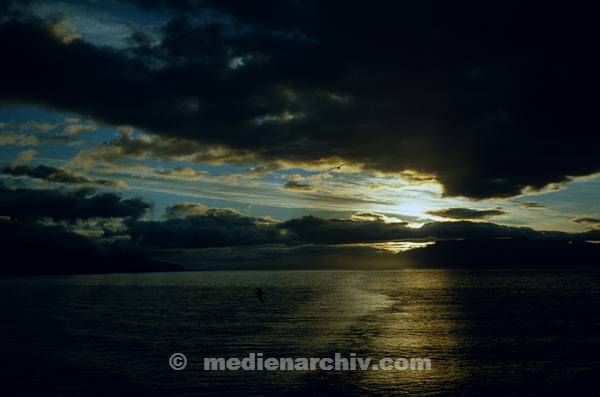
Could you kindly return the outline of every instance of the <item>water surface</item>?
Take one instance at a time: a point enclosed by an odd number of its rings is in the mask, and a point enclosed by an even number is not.
[[[560,393],[592,384],[600,368],[594,348],[600,344],[600,273],[564,271],[486,271],[404,270],[400,271],[198,272],[11,278],[0,280],[1,347],[5,357],[2,374],[4,385],[17,385],[25,392],[43,391],[47,395],[131,395],[135,393],[163,395],[314,393],[322,394],[419,395],[455,394],[462,395],[532,395]],[[243,357],[252,352],[263,352],[265,357],[332,357],[335,352],[374,357],[427,357],[432,359],[432,371],[283,372],[201,371],[203,356]],[[167,362],[173,352],[184,352],[190,361],[184,371],[172,371]],[[261,304],[254,295],[257,286],[265,291],[265,304]]]

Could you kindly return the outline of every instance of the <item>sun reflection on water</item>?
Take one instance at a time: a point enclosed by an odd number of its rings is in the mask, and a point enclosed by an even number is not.
[[[424,391],[443,390],[445,385],[449,387],[461,381],[467,375],[459,364],[460,341],[457,337],[463,321],[461,312],[454,301],[452,274],[442,271],[430,272],[426,271],[386,272],[385,282],[366,286],[367,291],[374,291],[385,294],[393,303],[388,305],[384,310],[379,312],[373,325],[376,330],[369,339],[368,350],[371,355],[391,357],[426,357],[432,359],[432,371],[370,371],[364,374],[361,383],[367,388],[377,385],[387,391],[394,394],[406,389]]]

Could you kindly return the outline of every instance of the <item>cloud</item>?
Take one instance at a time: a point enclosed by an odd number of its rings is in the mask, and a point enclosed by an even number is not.
[[[390,223],[396,223],[403,221],[394,217],[390,217],[386,215],[378,213],[368,212],[359,212],[351,215],[351,219],[357,221],[376,221]]]
[[[525,227],[514,227],[485,222],[456,221],[446,222],[429,222],[418,228],[413,228],[406,222],[385,223],[380,221],[355,221],[343,219],[327,219],[308,216],[279,223],[276,227],[286,231],[286,235],[297,241],[338,244],[345,243],[388,241],[409,239],[410,240],[418,239],[434,240],[476,238],[509,238],[579,240],[593,240],[597,236],[593,234],[571,234],[562,232],[544,231],[538,231]]]
[[[287,221],[281,223],[277,226],[288,235],[299,241],[324,243],[331,244],[362,242],[387,241],[405,238],[413,235],[406,222],[394,223],[387,223],[379,221],[361,221],[341,219],[326,219],[308,216]]]
[[[46,134],[63,127],[62,130],[61,135],[66,137],[75,136],[83,133],[96,131],[99,128],[93,124],[87,124],[79,123],[80,119],[78,118],[66,117],[63,123],[53,123],[34,120],[29,120],[18,125],[18,130],[21,132],[29,132],[37,135]]]
[[[573,219],[573,222],[591,227],[595,229],[600,229],[600,218],[585,217],[581,217],[579,218]]]
[[[250,217],[229,209],[211,209],[201,205],[190,203],[182,203],[166,208],[167,221],[160,221],[135,220],[126,222],[129,234],[133,240],[141,244],[158,248],[203,248],[248,245],[281,244],[287,245],[310,244],[346,244],[405,240],[418,241],[432,241],[450,239],[484,239],[505,238],[539,240],[592,240],[599,237],[591,233],[570,234],[563,232],[540,232],[529,228],[505,226],[492,223],[463,221],[445,222],[430,222],[417,229],[412,227],[406,222],[389,222],[384,218],[376,216],[361,216],[350,219],[330,219],[308,216],[281,222],[270,219]]]
[[[352,220],[365,221],[379,221],[383,222],[386,221],[387,217],[385,215],[376,213],[371,213],[359,212],[361,213],[356,213],[352,214],[351,218]]]
[[[40,165],[35,167],[24,165],[14,165],[10,167],[5,167],[2,171],[2,173],[14,176],[27,176],[33,178],[45,180],[56,183],[71,184],[82,184],[103,186],[123,189],[128,187],[125,181],[101,179],[92,179],[64,168],[58,168],[44,165]]]
[[[520,206],[524,208],[533,209],[537,209],[546,208],[546,206],[540,203],[534,202],[522,202],[524,203],[520,203]]]
[[[92,183],[92,180],[84,176],[76,174],[67,170],[49,166],[42,165],[34,167],[22,165],[21,166],[7,167],[2,170],[3,174],[8,174],[14,176],[28,176],[33,178],[42,179],[54,182],[73,184],[81,184]]]
[[[209,208],[202,204],[184,202],[182,203],[178,203],[165,209],[165,215],[168,219],[179,218],[184,218],[188,216],[204,215],[208,212]]]
[[[193,215],[182,218],[175,218],[164,221],[132,221],[128,222],[130,236],[133,240],[149,246],[167,248],[197,248],[263,244],[285,239],[283,235],[277,229],[273,227],[271,222],[242,215],[232,210],[211,209],[200,215]],[[176,209],[195,210],[199,207],[184,206]]]
[[[205,171],[197,171],[190,167],[176,167],[178,168],[163,170],[158,170],[154,172],[158,175],[180,179],[191,180],[197,180],[206,178],[209,174]]]
[[[54,36],[65,44],[69,44],[75,40],[82,38],[80,34],[76,32],[66,19],[61,18],[54,21],[50,26],[50,31]]]
[[[31,219],[48,218],[58,221],[75,221],[80,219],[103,218],[139,218],[152,206],[140,198],[123,199],[120,195],[112,193],[93,194],[89,189],[83,189],[71,191],[40,189],[10,189],[0,185],[0,215],[22,219]]]
[[[293,175],[288,178],[288,181],[284,184],[284,188],[285,190],[296,191],[311,191],[315,189],[314,186],[302,181],[300,175]]]
[[[41,122],[33,120],[30,120],[26,122],[19,125],[20,130],[38,132],[45,133],[57,128],[59,124],[45,122]]]
[[[127,189],[130,187],[129,186],[125,181],[112,179],[95,179],[91,181],[93,185],[109,187],[109,188],[122,189]]]
[[[465,208],[448,208],[444,209],[428,211],[427,214],[444,218],[457,219],[484,219],[498,216],[506,214],[506,212],[502,210],[498,209],[481,210]]]
[[[18,134],[8,131],[10,132],[4,132],[0,133],[0,146],[14,145],[17,146],[34,146],[38,145],[39,141],[36,137],[32,135],[28,135]]]
[[[83,115],[111,125],[129,125],[162,136],[149,143],[123,139],[103,152],[104,156],[156,156],[242,163],[252,161],[310,164],[335,157],[350,165],[393,175],[408,170],[435,177],[443,185],[445,196],[465,196],[477,199],[513,196],[569,181],[571,176],[587,175],[600,171],[600,159],[596,154],[599,136],[590,132],[596,113],[590,98],[598,78],[590,51],[597,28],[591,13],[576,7],[547,7],[545,17],[540,19],[538,7],[511,1],[490,13],[486,5],[390,3],[365,8],[335,1],[302,6],[293,1],[248,5],[237,2],[141,2],[147,7],[189,9],[202,13],[222,16],[204,22],[177,16],[164,26],[155,45],[133,40],[127,48],[98,47],[72,35],[53,21],[30,18],[6,18],[0,27],[0,48],[3,54],[0,100],[13,103],[36,103]],[[245,59],[235,68],[229,67],[234,59]],[[199,153],[187,148],[194,141]],[[560,19],[563,29],[557,30],[555,21]]]
[[[64,128],[63,133],[64,136],[74,136],[78,135],[82,133],[95,132],[98,128],[98,127],[94,125],[84,124],[69,124]]]
[[[249,152],[233,150],[222,146],[209,145],[188,139],[170,137],[166,138],[150,134],[134,134],[128,129],[120,129],[119,136],[113,140],[89,150],[84,151],[77,156],[76,161],[82,163],[91,163],[99,161],[110,162],[124,158],[150,159],[176,161],[183,161],[219,164],[227,162],[239,164],[255,160],[255,156]]]
[[[25,164],[26,164],[32,161],[36,153],[36,151],[32,149],[28,150],[22,151],[18,153],[16,159],[10,164],[13,166],[19,166]]]

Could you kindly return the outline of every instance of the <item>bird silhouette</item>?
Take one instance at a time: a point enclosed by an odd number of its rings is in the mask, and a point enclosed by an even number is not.
[[[344,163],[343,163],[338,166],[333,167],[327,170],[326,172],[330,172],[334,170],[339,170],[346,164]]]

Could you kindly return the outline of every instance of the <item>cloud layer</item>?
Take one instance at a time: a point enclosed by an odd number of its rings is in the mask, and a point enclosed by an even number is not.
[[[600,229],[600,218],[584,217],[579,218],[573,219],[573,222],[591,227],[591,228]]]
[[[18,177],[23,176],[27,176],[33,178],[45,180],[57,183],[70,184],[93,185],[119,188],[123,188],[127,187],[126,183],[116,180],[98,179],[94,180],[85,176],[66,169],[43,165],[33,167],[25,165],[16,165],[14,166],[2,168],[2,173]]]
[[[537,240],[592,240],[598,238],[598,233],[592,232],[573,234],[561,232],[546,232],[536,231],[530,228],[502,226],[493,223],[461,221],[455,222],[430,222],[418,229],[412,228],[405,222],[387,223],[380,219],[360,217],[355,219],[327,219],[310,216],[279,222],[269,219],[249,217],[228,209],[212,209],[188,203],[182,203],[167,209],[168,220],[162,221],[132,220],[127,223],[128,228],[127,232],[133,240],[145,245],[157,248],[198,248],[251,245],[283,244],[287,245],[308,244],[345,244],[402,240],[488,239],[507,238]]]
[[[428,211],[428,214],[444,218],[457,219],[484,219],[498,216],[506,214],[506,212],[499,209],[479,210],[475,209],[463,208],[449,208],[445,209]]]
[[[483,4],[374,2],[368,6],[334,1],[290,1],[253,3],[222,1],[134,1],[144,10],[155,9],[168,18],[157,39],[139,31],[124,48],[97,47],[73,31],[68,41],[49,22],[29,15],[25,6],[17,16],[5,5],[0,32],[2,101],[36,103],[88,116],[112,125],[131,125],[160,135],[165,141],[162,154],[174,157],[190,154],[189,148],[174,144],[180,139],[221,151],[205,151],[198,159],[217,159],[235,162],[256,161],[306,164],[333,157],[372,170],[392,173],[412,170],[436,176],[443,185],[447,196],[467,196],[472,198],[505,197],[600,171],[598,134],[590,133],[596,123],[593,102],[598,85],[593,37],[598,35],[594,14],[578,7],[543,6],[510,1],[493,6]],[[113,147],[131,149],[132,142],[121,139]],[[138,153],[161,147],[159,143],[138,147]],[[126,149],[116,149],[111,155],[128,154]],[[25,144],[24,138],[14,137],[9,138]]]

